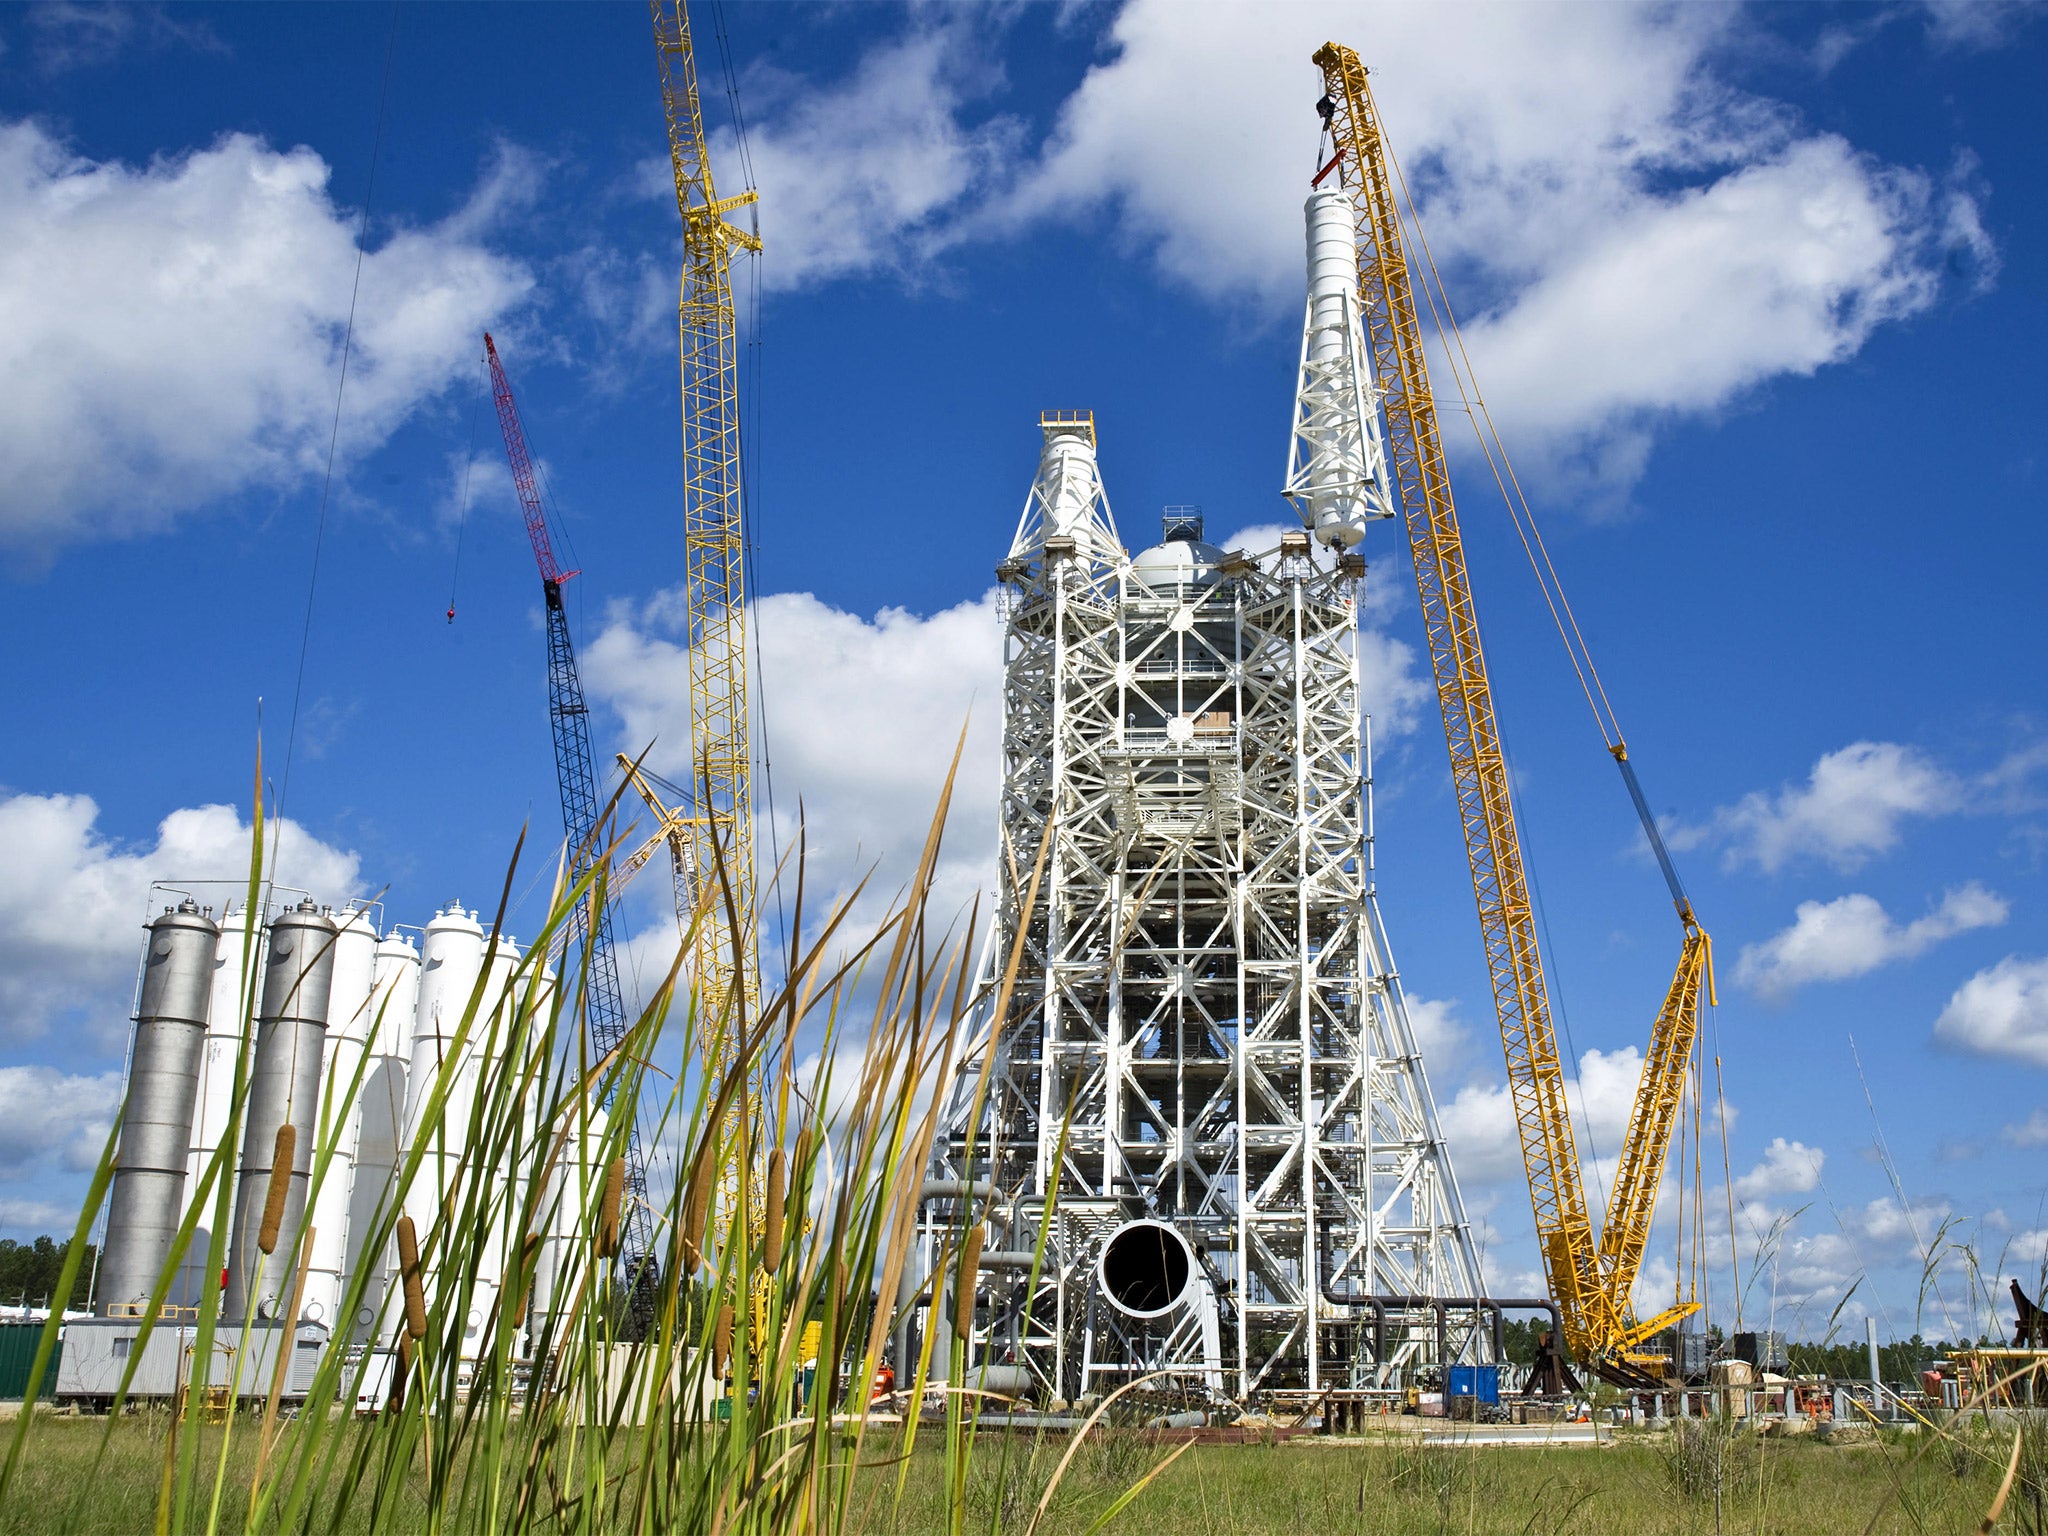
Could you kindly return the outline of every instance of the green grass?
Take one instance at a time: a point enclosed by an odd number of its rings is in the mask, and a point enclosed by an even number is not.
[[[1575,1533],[1581,1536],[1681,1536],[1718,1530],[1710,1489],[1687,1496],[1675,1484],[1668,1436],[1626,1436],[1609,1450],[1456,1449],[1408,1444],[1338,1443],[1192,1447],[1105,1528],[1125,1536],[1446,1536],[1452,1533]],[[1740,1436],[1728,1447],[1718,1529],[1730,1533],[1973,1532],[1997,1490],[2007,1442],[1964,1437],[1970,1454],[1957,1458],[1942,1444],[1923,1456],[1917,1438],[1841,1447]],[[166,1420],[161,1413],[136,1415],[118,1424],[94,1473],[103,1425],[50,1417],[39,1427],[36,1456],[0,1506],[0,1536],[34,1536],[59,1526],[92,1533],[148,1532],[153,1526]],[[1066,1441],[983,1435],[967,1474],[966,1529],[1006,1536],[1023,1530]],[[1120,1431],[1084,1449],[1054,1497],[1041,1531],[1081,1531],[1163,1456],[1162,1450]],[[854,1503],[867,1529],[933,1536],[949,1530],[946,1474],[939,1449],[915,1453],[899,1505],[886,1451],[856,1483]],[[323,1512],[319,1528],[407,1536],[427,1529],[425,1469],[419,1467],[397,1505],[371,1525],[368,1488]],[[241,1527],[247,1505],[232,1497],[222,1510],[224,1527]],[[207,1450],[218,1450],[218,1429],[206,1429]]]
[[[558,879],[547,920],[512,975],[510,1007],[487,1008],[482,973],[430,1094],[447,1103],[464,1042],[492,1041],[468,1121],[441,1127],[462,1156],[442,1200],[405,1196],[423,1259],[424,1302],[407,1312],[411,1362],[403,1403],[370,1420],[337,1411],[357,1397],[340,1349],[326,1351],[297,1418],[243,1412],[225,1426],[207,1424],[200,1396],[89,1420],[36,1411],[0,1428],[0,1533],[264,1533],[520,1536],[852,1536],[856,1533],[1055,1536],[1104,1530],[1177,1536],[1491,1532],[1885,1532],[1973,1530],[1993,1503],[2013,1442],[1968,1432],[1852,1448],[1689,1433],[1597,1451],[1464,1450],[1405,1442],[1166,1449],[1117,1428],[1078,1439],[977,1434],[961,1394],[924,1400],[923,1371],[911,1371],[911,1404],[926,1400],[939,1422],[871,1422],[866,1406],[911,1240],[939,1105],[919,1085],[946,1078],[978,1002],[1004,1017],[1046,849],[1005,851],[1033,873],[995,999],[974,993],[975,920],[925,912],[948,807],[943,795],[913,881],[880,922],[857,936],[841,931],[858,890],[821,915],[805,905],[801,851],[794,861],[790,951],[764,997],[704,996],[671,971],[615,1052],[591,1059],[576,944],[554,986],[540,972],[610,879],[604,855],[579,879]],[[663,1264],[647,1339],[624,1350],[601,1187],[622,1151],[627,1116],[594,1117],[593,1104],[639,1103],[646,1142],[675,1147],[683,1177],[649,1210]],[[551,1169],[581,1190],[558,1310],[542,1350],[556,1361],[546,1386],[521,1390],[513,1354],[541,1233],[553,1224]],[[779,1251],[733,1207],[720,1172],[783,1147],[793,1222]],[[235,1123],[201,1184],[214,1215],[205,1274],[224,1264]],[[59,1304],[78,1282],[85,1238],[107,1193],[116,1146],[110,1135],[57,1286]],[[313,1178],[324,1177],[361,1074],[324,1087]],[[720,1419],[697,1406],[719,1388],[711,1361],[730,1337],[732,1380],[760,1382]],[[808,1324],[822,1328],[823,1387],[793,1412]],[[2030,1461],[2010,1517],[2038,1536],[2043,1456]],[[706,881],[697,925],[742,921],[718,881]],[[969,1375],[954,1319],[933,1319],[955,1382]],[[606,1400],[599,1385],[622,1358],[639,1412]],[[513,1256],[493,1305],[479,1266],[494,1247]],[[248,894],[255,905],[266,865],[260,794]],[[379,1252],[402,1216],[394,1193],[366,1247]],[[722,1060],[657,1082],[648,1062]],[[212,1306],[201,1318],[194,1375],[211,1350]],[[255,1029],[254,969],[244,977],[243,1028]],[[352,1317],[367,1295],[359,1275],[338,1314]],[[464,1337],[471,1309],[486,1317],[481,1347]],[[183,1256],[174,1252],[158,1285],[160,1302]],[[728,1335],[720,1317],[760,1318]],[[764,1085],[751,1113],[741,1083]]]

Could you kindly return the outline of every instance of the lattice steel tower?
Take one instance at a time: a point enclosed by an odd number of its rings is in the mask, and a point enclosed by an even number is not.
[[[1487,1357],[1468,1320],[1445,1342],[1428,1299],[1478,1294],[1478,1265],[1374,893],[1367,751],[1356,640],[1365,525],[1388,512],[1382,452],[1357,312],[1355,266],[1316,265],[1318,233],[1350,263],[1350,227],[1310,205],[1311,288],[1286,492],[1305,523],[1274,550],[1245,555],[1205,544],[1199,516],[1168,514],[1162,542],[1133,556],[1122,547],[1099,478],[1092,416],[1047,414],[1039,469],[999,578],[1003,583],[1006,669],[997,919],[983,979],[999,980],[1023,922],[1022,962],[1003,1017],[988,1005],[944,1105],[924,1207],[925,1271],[968,1220],[989,1222],[971,1367],[1062,1399],[1103,1391],[1141,1370],[1173,1367],[1231,1395],[1383,1382],[1420,1353]],[[1043,1262],[1031,1261],[1050,1192]]]

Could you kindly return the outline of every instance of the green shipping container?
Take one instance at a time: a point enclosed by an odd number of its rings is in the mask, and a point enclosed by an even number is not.
[[[43,1330],[43,1324],[34,1322],[0,1322],[0,1400],[17,1400],[23,1398]],[[51,1355],[42,1386],[42,1398],[53,1398],[62,1351],[61,1338]]]

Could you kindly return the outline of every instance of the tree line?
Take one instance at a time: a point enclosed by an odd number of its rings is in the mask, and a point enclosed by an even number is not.
[[[59,1242],[46,1234],[25,1242],[0,1238],[0,1306],[43,1306],[55,1292],[70,1246],[70,1238]],[[79,1277],[74,1284],[71,1306],[75,1309],[82,1303],[96,1257],[95,1245],[86,1244]]]

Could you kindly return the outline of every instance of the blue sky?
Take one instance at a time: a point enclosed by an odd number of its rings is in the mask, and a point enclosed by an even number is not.
[[[824,879],[910,858],[955,734],[974,712],[949,900],[989,872],[999,640],[988,590],[1030,477],[1040,408],[1093,408],[1109,495],[1127,544],[1150,542],[1162,504],[1202,504],[1213,535],[1277,522],[1300,310],[1299,205],[1315,150],[1313,47],[1333,35],[1366,57],[1479,368],[1721,960],[1719,1028],[1743,1229],[1788,1221],[1747,1305],[1813,1332],[1858,1274],[1894,1333],[1967,1322],[1968,1262],[1956,1251],[1923,1304],[1917,1246],[1971,1243],[1983,1271],[2036,1274],[2048,1235],[2048,724],[2040,695],[2048,179],[2040,154],[2048,28],[2018,6],[1115,6],[724,8],[762,194],[756,459],[757,606],[778,811],[807,804]],[[637,6],[407,7],[398,15],[382,153],[367,191],[390,13],[381,7],[80,8],[55,4],[0,13],[0,572],[11,729],[0,745],[0,1231],[61,1222],[114,1104],[147,882],[233,871],[260,719],[272,781],[284,764],[361,209],[369,232],[290,767],[286,874],[332,898],[386,888],[393,918],[492,901],[520,824],[557,836],[536,582],[479,384],[480,331],[496,334],[560,511],[601,750],[646,745],[674,772],[688,752],[674,626],[681,561],[673,312],[677,236],[645,10]],[[1490,482],[1454,461],[1526,832],[1597,1153],[1608,1155],[1679,934]],[[1496,1285],[1535,1269],[1456,822],[1398,541],[1375,529],[1369,647],[1383,900]],[[697,17],[727,183],[736,175],[707,9]],[[637,961],[655,963],[658,890],[633,906]]]

